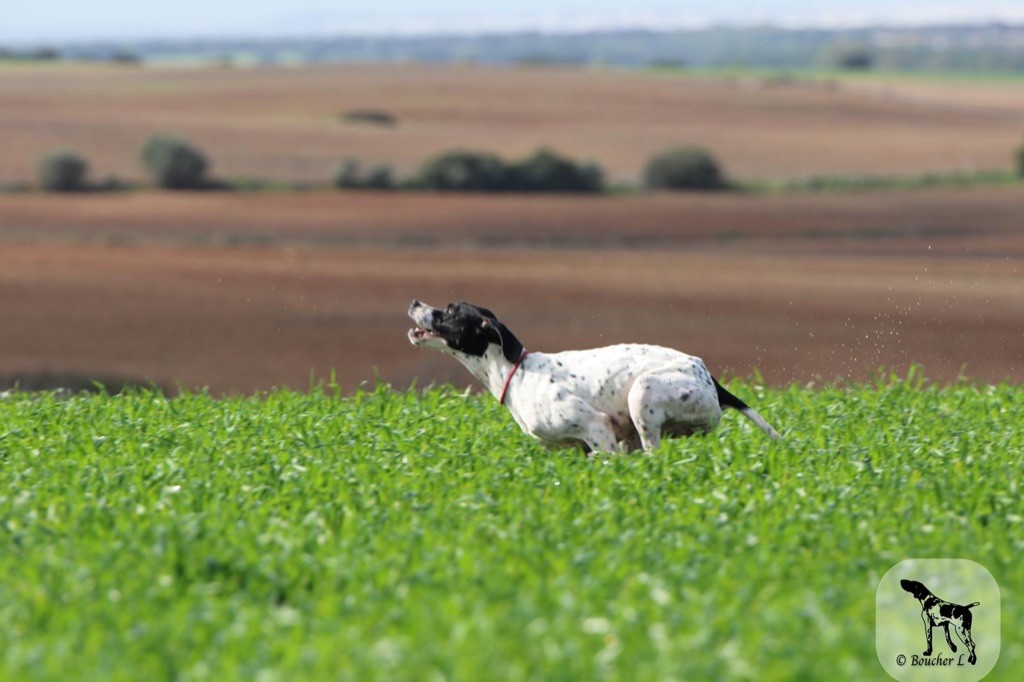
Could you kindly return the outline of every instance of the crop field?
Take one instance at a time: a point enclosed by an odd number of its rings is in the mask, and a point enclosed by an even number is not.
[[[732,412],[712,436],[667,442],[655,454],[589,458],[572,451],[548,452],[522,435],[494,400],[447,389],[279,392],[243,399],[185,393],[172,399],[153,392],[67,397],[12,392],[0,400],[0,617],[0,678],[26,680],[98,680],[501,679],[759,679],[887,679],[875,656],[874,594],[879,578],[901,559],[937,556],[971,558],[987,567],[1002,587],[1003,643],[991,680],[1018,680],[1024,648],[1012,625],[1024,622],[1024,521],[1021,505],[1024,391],[1015,386],[929,385],[912,376],[842,387],[769,389],[735,382],[730,386],[784,432],[785,443],[771,443]]]
[[[207,69],[92,66],[0,66],[0,182],[31,179],[38,156],[55,148],[73,147],[93,162],[96,176],[139,177],[138,148],[155,131],[186,135],[210,154],[215,175],[327,182],[342,156],[393,164],[398,171],[408,173],[432,155],[453,147],[477,148],[511,156],[526,155],[542,144],[601,164],[615,180],[635,181],[646,159],[669,147],[698,143],[710,147],[734,177],[774,179],[833,173],[904,173],[965,169],[1007,169],[1022,135],[1019,113],[1024,106],[1024,85],[1020,79],[936,79],[878,75],[867,77],[829,75],[657,74],[606,69],[441,67],[416,65],[353,65],[299,68]],[[394,127],[344,123],[342,113],[360,109],[382,110],[398,119]]]

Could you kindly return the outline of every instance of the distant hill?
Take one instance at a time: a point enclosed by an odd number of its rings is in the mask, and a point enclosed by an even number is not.
[[[820,66],[912,70],[1024,72],[1024,25],[995,24],[979,25],[948,25],[917,28],[877,27],[854,29],[786,29],[774,27],[714,27],[699,29],[663,31],[620,30],[603,32],[553,34],[532,32],[478,35],[438,35],[419,37],[358,37],[175,41],[73,45],[56,48],[62,58],[111,59],[130,61],[129,56],[144,61],[178,61],[189,60],[245,64],[372,62],[476,63],[494,65],[533,64],[647,66],[807,68]]]

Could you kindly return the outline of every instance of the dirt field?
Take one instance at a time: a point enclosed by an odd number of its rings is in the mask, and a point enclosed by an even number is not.
[[[14,195],[0,197],[0,237],[9,240],[113,244],[222,245],[320,247],[372,245],[405,247],[634,248],[743,247],[763,252],[856,253],[1001,257],[1024,256],[1024,232],[1019,219],[1024,208],[1024,187],[1017,187],[761,196],[728,193],[583,197],[572,196],[397,194],[365,192],[273,193],[260,194],[139,192],[130,194]]]
[[[465,298],[495,309],[531,349],[552,350],[628,341],[668,344],[704,356],[716,372],[746,375],[757,367],[771,384],[868,377],[881,365],[900,371],[919,362],[934,379],[1022,380],[1024,186],[1011,187],[801,195],[461,196],[343,192],[242,194],[147,192],[61,196],[26,194],[0,196],[0,385],[71,383],[97,378],[209,387],[216,392],[248,392],[281,385],[302,388],[334,371],[346,391],[378,375],[399,385],[445,380],[469,384],[469,375],[448,358],[414,351],[405,340],[405,308],[413,296],[436,304]],[[191,137],[213,156],[216,172],[323,181],[345,153],[411,168],[432,153],[458,145],[521,155],[542,144],[600,161],[617,177],[634,178],[650,152],[696,140],[714,149],[736,175],[774,177],[826,172],[887,172],[1005,166],[1021,135],[1024,84],[859,79],[830,84],[795,80],[735,80],[590,71],[449,69],[412,66],[255,70],[186,70],[97,67],[2,67],[0,73],[0,182],[29,179],[41,151],[72,146],[92,160],[95,174],[134,175],[138,146],[153,131],[173,131]],[[341,124],[338,112],[371,106],[399,116],[394,129]]]
[[[447,68],[408,65],[234,70],[50,66],[0,66],[0,182],[30,180],[39,155],[56,148],[73,147],[91,160],[95,176],[138,177],[137,153],[144,140],[155,131],[187,135],[211,155],[215,173],[313,181],[327,181],[343,155],[391,163],[408,173],[430,155],[454,147],[470,147],[520,156],[543,144],[602,164],[613,178],[635,180],[648,156],[669,147],[696,142],[711,148],[735,177],[790,177],[824,173],[874,173],[1007,167],[1021,139],[1024,82],[916,81],[878,76],[829,82],[794,79],[684,77],[594,70]],[[376,108],[398,116],[398,126],[388,128],[340,123],[341,111]]]
[[[551,350],[627,341],[669,344],[704,356],[715,371],[745,375],[757,366],[771,383],[841,377],[863,378],[882,365],[902,369],[912,362],[922,363],[933,379],[953,380],[965,364],[968,375],[989,379],[1024,379],[1018,356],[1024,312],[1020,273],[1007,263],[989,263],[981,273],[971,264],[910,259],[886,260],[816,256],[781,259],[747,254],[562,252],[541,254],[510,251],[438,250],[433,252],[360,249],[318,254],[309,250],[277,250],[21,246],[3,249],[0,345],[4,348],[0,372],[111,376],[246,392],[276,386],[307,387],[312,373],[323,379],[334,369],[346,390],[373,378],[375,365],[383,378],[403,386],[411,381],[450,380],[467,386],[471,377],[448,358],[412,350],[405,339],[405,308],[413,295],[440,304],[466,293],[494,308],[533,350]]]
[[[627,341],[668,344],[704,356],[715,371],[746,375],[757,367],[771,384],[839,378],[864,379],[880,366],[901,370],[920,362],[933,379],[952,380],[962,373],[985,380],[1024,380],[1022,361],[1024,232],[1019,227],[1024,191],[1012,188],[917,193],[754,198],[690,197],[548,198],[341,194],[234,196],[147,193],[122,197],[0,197],[0,319],[0,376],[110,377],[245,392],[283,385],[302,388],[334,371],[347,390],[378,375],[399,385],[447,380],[468,385],[470,376],[448,358],[414,351],[405,340],[405,308],[413,296],[436,304],[463,297],[493,307],[533,350],[551,350]]]

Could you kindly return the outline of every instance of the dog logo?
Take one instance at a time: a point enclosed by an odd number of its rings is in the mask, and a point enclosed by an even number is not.
[[[981,603],[976,601],[964,606],[940,599],[935,595],[922,583],[914,580],[902,579],[899,585],[921,603],[921,615],[924,625],[927,648],[922,654],[926,657],[931,656],[933,651],[933,629],[938,626],[943,628],[946,640],[952,653],[956,653],[958,649],[951,638],[950,631],[951,626],[959,639],[966,647],[969,653],[968,664],[975,665],[977,661],[976,648],[971,632],[973,618],[971,609]]]
[[[900,682],[976,682],[986,677],[998,663],[1001,645],[1001,595],[995,578],[984,566],[972,560],[951,558],[907,559],[890,568],[879,581],[875,595],[875,636],[877,660],[889,675]]]

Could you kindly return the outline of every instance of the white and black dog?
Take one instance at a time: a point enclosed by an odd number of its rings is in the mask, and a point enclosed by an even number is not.
[[[979,602],[962,605],[943,600],[936,596],[921,582],[904,579],[900,581],[901,587],[921,603],[927,648],[923,653],[924,656],[931,656],[933,648],[933,628],[942,626],[950,651],[954,653],[958,650],[950,635],[949,629],[950,625],[966,646],[969,654],[968,663],[974,665],[977,660],[975,644],[972,637],[973,607],[978,606]]]
[[[407,335],[414,346],[432,349],[454,356],[508,409],[523,431],[549,446],[582,445],[586,451],[622,452],[641,448],[648,452],[658,447],[663,436],[685,436],[712,431],[720,421],[723,407],[737,409],[773,439],[781,437],[758,413],[721,386],[711,375],[701,359],[672,349],[653,345],[623,344],[589,350],[554,353],[528,353],[521,342],[489,310],[459,301],[439,310],[414,299],[407,313],[416,325]]]

